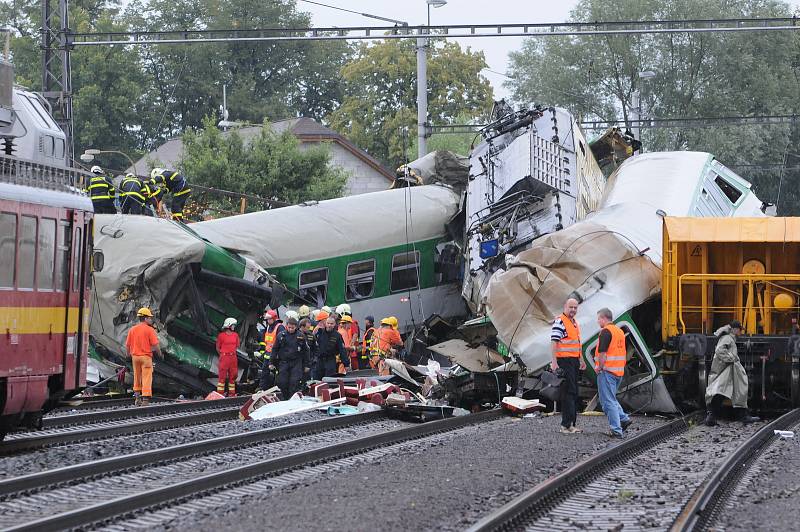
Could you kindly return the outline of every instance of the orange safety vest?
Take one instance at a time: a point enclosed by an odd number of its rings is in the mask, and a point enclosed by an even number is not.
[[[573,323],[573,321],[565,315],[563,313],[560,317],[566,331],[567,336],[557,343],[557,347],[556,358],[579,358],[581,353],[581,348],[580,331],[578,325]]]
[[[279,332],[279,328],[284,324],[281,323],[276,323],[271,330],[268,327],[264,334],[264,349],[265,353],[270,354],[272,353],[274,343]]]
[[[611,333],[611,341],[606,354],[604,367],[602,369],[619,377],[623,377],[626,361],[627,351],[625,343],[625,333],[616,325],[610,323],[603,327]],[[599,340],[595,353],[595,369],[598,373],[600,369],[598,361],[599,357]]]

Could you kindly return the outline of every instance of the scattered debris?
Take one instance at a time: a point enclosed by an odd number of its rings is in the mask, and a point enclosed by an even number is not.
[[[785,439],[794,438],[795,433],[793,432],[795,431],[781,430],[774,430],[774,434],[779,436],[781,439]]]
[[[538,399],[529,400],[514,396],[507,396],[501,402],[502,408],[514,415],[520,416],[524,416],[540,409],[544,409],[546,405],[540,403]]]
[[[279,388],[276,386],[264,391],[258,392],[252,395],[248,401],[241,407],[239,416],[240,420],[247,420],[251,419],[251,413],[256,410],[269,403],[273,403],[279,401],[277,394]]]

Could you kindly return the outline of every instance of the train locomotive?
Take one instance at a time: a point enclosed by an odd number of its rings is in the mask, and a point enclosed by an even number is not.
[[[54,407],[63,398],[77,393],[86,383],[90,278],[90,251],[92,247],[93,205],[82,189],[87,175],[68,166],[64,133],[54,122],[44,102],[35,94],[13,86],[13,74],[10,63],[0,61],[0,221],[0,437],[17,425],[39,426],[43,412]]]

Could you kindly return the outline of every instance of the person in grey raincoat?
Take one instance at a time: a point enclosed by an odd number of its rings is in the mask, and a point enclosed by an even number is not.
[[[745,423],[758,422],[759,418],[750,416],[747,408],[748,386],[748,379],[747,374],[739,359],[736,342],[736,337],[741,334],[742,327],[740,322],[734,320],[728,325],[722,327],[714,333],[719,339],[716,346],[705,394],[706,403],[710,407],[704,423],[708,426],[715,426],[720,415],[723,402],[726,398],[731,401],[737,419]]]

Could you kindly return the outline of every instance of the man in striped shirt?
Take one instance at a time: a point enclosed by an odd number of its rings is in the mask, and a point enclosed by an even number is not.
[[[578,370],[586,370],[586,365],[581,353],[581,343],[579,326],[574,318],[577,313],[579,303],[576,299],[570,298],[565,302],[563,314],[555,318],[551,331],[552,360],[550,368],[554,371],[560,368],[564,378],[561,403],[562,419],[560,432],[569,434],[583,431],[576,427],[578,401]]]

